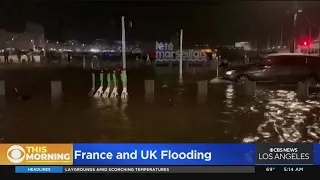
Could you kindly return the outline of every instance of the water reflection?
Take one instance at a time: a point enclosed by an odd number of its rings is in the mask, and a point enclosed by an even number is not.
[[[207,94],[198,94],[197,99],[198,104],[201,104],[206,103],[208,97]]]
[[[320,134],[319,121],[320,113],[320,94],[313,94],[309,100],[299,100],[293,88],[270,86],[258,86],[254,97],[243,96],[243,89],[234,85],[222,84],[211,85],[207,94],[198,94],[197,84],[185,85],[183,90],[169,86],[165,88],[155,86],[155,94],[144,94],[143,75],[131,78],[128,85],[130,89],[130,99],[126,100],[114,98],[96,99],[88,97],[88,89],[92,88],[91,72],[75,71],[68,70],[63,76],[63,97],[53,108],[49,101],[50,97],[50,84],[48,79],[40,80],[35,80],[34,86],[28,86],[31,92],[41,88],[30,100],[22,102],[8,97],[5,109],[0,110],[0,138],[4,137],[4,141],[10,143],[14,142],[25,143],[53,142],[57,143],[66,142],[86,143],[95,142],[105,143],[113,142],[182,143],[214,143],[265,142],[319,142]],[[40,77],[37,73],[28,75]],[[80,78],[71,78],[70,73],[75,76]],[[17,77],[16,73],[9,77]],[[18,78],[11,83],[17,83]],[[131,77],[129,70],[127,77]],[[44,91],[47,87],[48,92]]]
[[[227,108],[232,108],[233,106],[233,99],[235,98],[234,85],[227,85],[225,91],[225,97],[227,99],[223,102],[225,103]]]
[[[146,103],[153,103],[154,101],[154,93],[145,93],[145,94],[144,98]]]
[[[265,104],[264,113],[264,121],[257,127],[257,131],[258,135],[250,137],[245,138],[244,142],[264,141],[285,142],[319,142],[319,131],[317,131],[319,128],[318,122],[310,122],[309,118],[314,119],[314,117],[319,117],[319,113],[318,109],[315,113],[310,113],[312,109],[317,109],[320,107],[320,103],[316,99],[312,100],[302,101],[297,98],[297,94],[293,91],[287,90],[277,90],[273,91],[267,91],[263,94],[266,96],[260,96],[269,101]],[[315,131],[310,131],[311,128]]]
[[[5,109],[7,104],[6,99],[6,97],[2,95],[0,95],[0,108],[1,110]]]
[[[3,114],[6,110],[6,107],[7,105],[5,96],[1,95],[0,96],[0,143],[4,141],[4,137],[3,136],[5,127]]]
[[[128,115],[127,114],[128,103],[128,99],[121,99],[120,112],[120,114],[123,126],[125,129],[129,129],[131,128],[130,119]]]
[[[96,134],[97,136],[95,142],[124,142],[131,139],[131,126],[130,119],[127,114],[128,99],[111,98],[100,98],[96,99],[92,99],[93,105],[93,109],[99,110],[95,112],[97,117],[94,119],[95,126],[98,133]],[[114,132],[115,128],[117,133],[112,133],[110,138],[110,134],[104,131],[112,128],[112,132]]]

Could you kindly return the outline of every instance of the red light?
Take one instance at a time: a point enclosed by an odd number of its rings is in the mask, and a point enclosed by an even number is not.
[[[311,39],[305,39],[301,40],[299,44],[301,45],[299,46],[310,46],[312,41]]]

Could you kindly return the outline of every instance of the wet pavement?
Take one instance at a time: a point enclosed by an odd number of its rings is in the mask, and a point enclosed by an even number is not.
[[[6,94],[5,103],[2,97],[0,112],[0,141],[4,143],[61,143],[66,142],[77,143],[203,143],[280,142],[319,142],[320,136],[319,122],[320,112],[320,97],[315,93],[307,100],[300,100],[296,95],[294,86],[282,86],[258,85],[255,96],[245,95],[242,88],[231,84],[214,84],[209,86],[208,95],[204,96],[197,95],[197,86],[195,78],[182,87],[172,83],[177,80],[176,76],[162,77],[149,68],[128,69],[128,86],[129,100],[113,99],[94,99],[87,96],[91,88],[91,72],[79,68],[63,67],[52,67],[50,68],[33,68],[2,70],[1,79],[6,81]],[[52,101],[50,94],[50,80],[62,80],[63,97],[59,100]],[[144,83],[145,79],[155,79],[155,92],[154,97],[145,97],[144,92]],[[22,94],[26,94],[31,97],[23,101],[15,98],[12,86],[18,87]],[[186,80],[196,76],[195,75],[185,76]],[[210,79],[209,75],[199,79]]]

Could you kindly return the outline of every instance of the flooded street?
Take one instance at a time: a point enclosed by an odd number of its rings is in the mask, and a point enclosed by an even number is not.
[[[39,68],[37,69],[11,70],[3,71],[1,77],[6,83],[6,102],[2,99],[1,106],[0,133],[1,143],[117,143],[224,143],[277,142],[319,142],[320,130],[319,131],[320,99],[315,93],[309,100],[301,100],[296,97],[295,86],[275,86],[258,85],[255,97],[244,95],[241,88],[228,84],[214,84],[209,86],[207,97],[197,96],[197,83],[191,83],[182,88],[174,85],[163,86],[167,82],[158,77],[140,69],[128,70],[128,85],[129,99],[125,101],[120,99],[95,99],[88,96],[91,86],[91,72],[85,71],[79,68]],[[52,101],[50,94],[50,80],[61,80],[62,84],[63,97],[59,100]],[[154,97],[144,97],[144,83],[145,79],[156,79]],[[15,99],[12,86],[17,86],[22,93],[30,95],[31,99],[23,100]],[[98,75],[96,75],[96,85],[98,85]]]

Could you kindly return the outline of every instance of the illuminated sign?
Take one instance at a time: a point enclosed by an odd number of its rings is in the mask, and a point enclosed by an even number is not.
[[[180,58],[180,50],[175,50],[174,46],[172,42],[169,43],[165,42],[166,43],[160,42],[156,42],[156,60],[164,61],[175,60],[179,60]],[[183,50],[182,54],[183,60],[187,60],[194,61],[192,60],[198,61],[202,61],[207,60],[207,57],[206,52],[204,52],[200,50],[189,49],[187,50]]]

